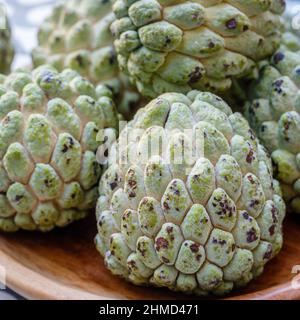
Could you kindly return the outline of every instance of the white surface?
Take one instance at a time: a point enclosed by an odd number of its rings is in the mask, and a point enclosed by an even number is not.
[[[14,45],[17,53],[13,64],[13,68],[23,67],[31,64],[30,52],[37,44],[37,33],[38,27],[49,13],[51,12],[51,9],[58,0],[2,0],[1,2],[6,5],[12,28],[14,40]]]

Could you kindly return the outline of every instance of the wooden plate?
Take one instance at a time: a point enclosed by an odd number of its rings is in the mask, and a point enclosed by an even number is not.
[[[94,248],[93,238],[96,233],[93,214],[89,219],[83,222],[75,224],[64,230],[58,230],[50,234],[29,233],[23,232],[15,234],[0,234],[0,264],[6,268],[6,275],[7,285],[18,293],[29,299],[188,299],[192,297],[157,289],[136,287],[111,275],[104,267],[102,258]],[[245,289],[231,295],[228,299],[300,299],[300,289],[296,290],[292,288],[291,281],[297,275],[292,273],[293,266],[300,265],[300,217],[291,216],[286,219],[285,226],[285,244],[281,253],[267,266],[264,274],[258,279],[254,281]]]

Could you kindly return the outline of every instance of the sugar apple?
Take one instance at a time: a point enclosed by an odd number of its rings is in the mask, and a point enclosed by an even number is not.
[[[110,97],[98,93],[91,83],[83,78],[75,71],[66,69],[62,73],[58,73],[54,68],[47,66],[42,66],[32,72],[18,71],[1,80],[0,91],[0,230],[13,232],[19,229],[48,231],[56,226],[61,227],[86,216],[90,209],[95,207],[98,196],[97,188],[101,172],[101,168],[96,160],[96,152],[100,144],[104,142],[105,136],[113,134],[118,124],[118,119],[114,104]]]
[[[100,196],[97,205],[98,232],[95,238],[96,247],[105,259],[106,266],[113,274],[121,276],[137,285],[153,285],[179,291],[204,295],[211,293],[224,294],[236,287],[243,286],[263,272],[264,265],[280,251],[282,244],[282,224],[285,214],[285,205],[282,199],[278,182],[273,180],[271,162],[267,153],[254,136],[247,122],[240,113],[233,113],[224,101],[211,93],[192,91],[187,95],[170,93],[160,96],[138,112],[133,121],[121,132],[119,141],[111,151],[109,167],[102,177],[99,188]]]
[[[5,74],[9,73],[11,65],[14,55],[14,51],[11,38],[11,36],[12,38],[10,25],[7,17],[5,15],[4,18],[2,16],[0,17],[2,22],[4,21],[4,29],[1,25],[0,32],[0,73],[4,73]],[[0,3],[0,13],[3,14],[2,9]]]
[[[111,30],[116,39],[115,44],[121,69],[127,73],[143,95],[155,98],[159,94],[166,92],[174,92],[187,93],[192,88],[220,92],[230,88],[232,78],[243,76],[255,66],[254,61],[259,61],[275,52],[278,48],[280,40],[280,15],[285,9],[285,0],[231,0],[227,1],[217,0],[193,0],[189,1],[177,0],[116,0],[112,7],[117,19],[111,26]]]
[[[290,207],[295,212],[300,213],[300,146],[299,142],[300,124],[300,53],[283,49],[274,54],[270,62],[261,68],[259,78],[252,86],[250,100],[246,103],[245,112],[247,118],[264,145],[268,148],[271,153],[275,173],[282,185],[282,189],[284,196]]]
[[[128,118],[138,105],[140,97],[130,84],[128,78],[119,72],[116,53],[113,47],[113,38],[110,32],[110,26],[116,16],[111,12],[112,0],[71,0],[69,1],[61,1],[54,9],[50,17],[41,25],[38,35],[39,47],[33,50],[32,55],[34,65],[37,66],[47,63],[52,65],[61,72],[65,68],[71,68],[77,71],[82,75],[88,78],[94,85],[103,84],[107,86],[114,94],[117,99],[118,110]]]

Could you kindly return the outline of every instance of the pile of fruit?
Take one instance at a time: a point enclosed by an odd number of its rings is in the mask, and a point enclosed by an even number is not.
[[[32,51],[33,68],[9,71],[13,55],[9,26],[0,33],[1,76],[0,83],[0,232],[14,232],[20,230],[48,232],[56,227],[64,227],[96,211],[98,233],[95,238],[96,247],[110,272],[137,285],[150,285],[198,295],[223,295],[244,286],[263,273],[265,265],[279,253],[284,242],[283,223],[287,209],[294,214],[300,213],[300,39],[288,26],[284,0],[70,0],[59,3],[40,27],[38,35],[39,46]],[[121,127],[125,118],[130,121]]]

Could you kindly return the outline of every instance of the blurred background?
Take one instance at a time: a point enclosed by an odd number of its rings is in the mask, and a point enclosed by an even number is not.
[[[51,9],[59,0],[0,0],[0,1],[6,5],[12,26],[14,38],[14,42],[17,54],[14,64],[14,68],[25,66],[31,63],[29,54],[36,45],[37,43],[36,36],[38,27],[49,13]],[[288,10],[291,14],[290,15],[299,21],[299,30],[300,28],[300,0],[287,0],[288,6]]]
[[[37,45],[37,33],[38,27],[48,15],[55,3],[60,2],[57,0],[0,0],[0,3],[4,3],[7,9],[12,29],[13,30],[14,44],[17,55],[15,59],[13,67],[16,68],[31,64],[29,53]]]

